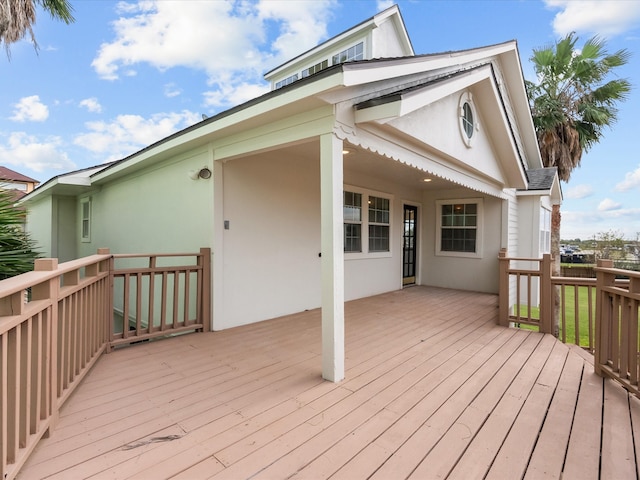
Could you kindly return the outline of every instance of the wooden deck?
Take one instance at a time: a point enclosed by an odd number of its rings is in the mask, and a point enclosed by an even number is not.
[[[320,378],[320,312],[312,311],[225,331],[190,335],[128,347],[102,357],[63,409],[55,432],[41,442],[19,475],[18,479],[200,479],[297,479],[495,478],[638,479],[637,458],[640,454],[640,401],[609,380],[595,376],[587,354],[556,341],[552,336],[496,326],[497,296],[422,287],[415,287],[346,304],[346,380],[336,385]]]

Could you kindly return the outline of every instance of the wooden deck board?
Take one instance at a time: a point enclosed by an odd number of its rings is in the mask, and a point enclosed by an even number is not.
[[[62,410],[56,430],[38,446],[19,474],[19,480],[92,478],[111,479],[295,478],[299,479],[422,478],[561,478],[635,478],[640,435],[640,400],[630,397],[619,386],[595,376],[587,354],[564,346],[548,335],[496,326],[497,296],[424,287],[415,287],[345,304],[346,379],[337,385],[320,379],[320,314],[317,310],[214,333],[187,335],[120,349],[101,358]]]
[[[525,480],[546,479],[555,479],[560,478],[565,458],[571,427],[574,419],[575,407],[584,365],[583,359],[573,353],[569,353],[566,362],[543,426],[540,432],[537,443],[526,472]]]
[[[633,436],[631,428],[629,403],[627,391],[621,386],[609,381],[604,383],[604,401],[601,468],[601,477],[627,479],[634,477],[636,473],[635,454],[633,443]]]

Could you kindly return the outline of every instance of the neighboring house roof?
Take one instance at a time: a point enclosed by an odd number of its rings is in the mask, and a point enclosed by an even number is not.
[[[7,180],[17,182],[32,183],[39,184],[40,182],[32,178],[15,171],[3,166],[0,166],[0,180]]]

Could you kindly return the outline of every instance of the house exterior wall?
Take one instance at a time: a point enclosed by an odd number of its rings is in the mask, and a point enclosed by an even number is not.
[[[388,58],[401,57],[407,55],[398,40],[399,33],[398,30],[398,26],[392,20],[388,20],[381,23],[377,28],[373,29],[370,36],[371,38],[371,54],[370,58]]]
[[[56,256],[60,262],[65,262],[77,258],[77,243],[79,235],[76,217],[76,201],[75,197],[57,196],[54,199],[54,206],[57,216],[55,236]]]
[[[458,92],[392,121],[388,123],[403,132],[463,163],[466,168],[479,172],[500,182],[504,181],[503,174],[499,168],[491,142],[487,135],[487,128],[480,109],[476,107],[476,121],[479,127],[474,133],[471,148],[465,145],[460,128],[459,111],[459,105],[460,99],[464,92]]]
[[[49,258],[58,256],[54,243],[54,230],[57,228],[53,205],[53,197],[47,196],[42,198],[37,202],[29,205],[26,226],[26,230],[37,243],[37,248],[44,256]]]
[[[408,187],[389,180],[371,175],[365,175],[344,169],[344,181],[346,185],[357,187],[374,192],[378,192],[391,197],[391,242],[389,255],[378,257],[362,257],[358,255],[345,254],[345,300],[352,300],[402,288],[402,262],[403,204],[408,203],[419,207],[418,215],[421,211],[422,195],[418,189]]]
[[[214,319],[214,329],[222,329],[319,307],[321,303],[320,222],[320,188],[318,158],[297,158],[280,155],[276,152],[233,160],[221,165],[224,182],[223,218],[215,223],[227,221],[229,228],[223,231],[224,263],[220,294],[224,303],[221,316]],[[345,301],[399,289],[402,285],[402,223],[404,202],[420,205],[421,193],[388,180],[353,172],[345,168],[344,185],[382,194],[391,198],[391,250],[388,255],[373,257],[345,254]]]
[[[211,207],[213,196],[213,183],[211,179],[192,180],[188,175],[191,170],[197,171],[207,164],[211,168],[210,154],[207,149],[200,149],[129,175],[124,178],[107,183],[91,194],[91,237],[89,242],[78,242],[78,257],[94,254],[101,247],[111,248],[112,253],[171,252],[192,252],[211,245],[212,229]]]
[[[320,299],[321,260],[319,163],[315,157],[302,158],[280,155],[276,152],[237,159],[222,164],[223,191],[222,219],[216,219],[216,228],[223,228],[224,255],[222,259],[214,256],[214,262],[223,261],[222,285],[213,286],[224,303],[221,318],[214,318],[214,329],[222,329],[319,307]],[[228,229],[224,229],[224,222],[228,222]]]
[[[424,243],[422,259],[422,284],[439,287],[478,291],[493,293],[498,293],[499,281],[499,273],[497,263],[500,246],[502,226],[502,200],[494,197],[480,195],[476,192],[464,189],[427,192],[424,196],[425,211],[422,232]],[[483,198],[482,253],[481,258],[469,258],[436,254],[436,231],[439,227],[436,223],[437,216],[436,207],[436,200],[461,199],[467,198]]]

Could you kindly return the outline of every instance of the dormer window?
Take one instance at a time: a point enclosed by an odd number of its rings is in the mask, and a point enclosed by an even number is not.
[[[317,64],[302,71],[302,78],[305,78],[318,72],[328,67],[328,60],[325,60]]]
[[[298,80],[298,74],[295,74],[288,77],[283,80],[276,83],[275,88],[277,89],[290,84]]]
[[[361,42],[356,45],[345,50],[332,57],[332,65],[351,61],[360,60],[364,59],[364,44],[365,43]]]

